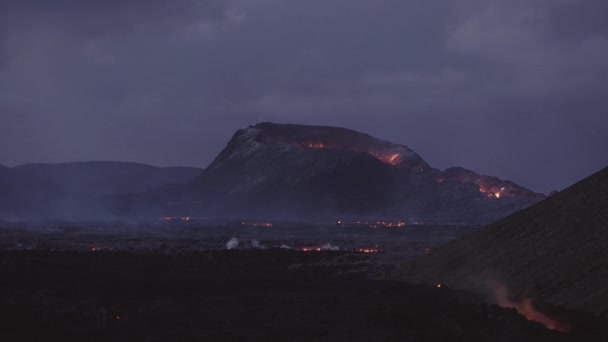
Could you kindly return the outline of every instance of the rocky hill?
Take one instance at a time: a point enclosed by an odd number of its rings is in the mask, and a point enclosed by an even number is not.
[[[544,197],[514,183],[479,174],[462,168],[453,168],[443,171],[432,168],[423,158],[406,146],[384,141],[359,132],[337,127],[262,123],[237,131],[221,153],[192,184],[192,191],[202,210],[206,215],[227,216],[297,217],[341,217],[348,216],[397,217],[409,219],[431,219],[447,221],[489,221],[531,205]]]
[[[608,317],[608,227],[608,167],[599,172],[529,208],[501,220],[469,236],[451,243],[405,267],[398,272],[398,277],[403,280],[425,283],[444,283],[451,287],[486,292],[491,292],[502,287],[517,297],[529,297],[557,305]]]

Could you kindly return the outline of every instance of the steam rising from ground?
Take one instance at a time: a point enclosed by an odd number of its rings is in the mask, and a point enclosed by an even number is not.
[[[264,249],[266,248],[262,245],[261,244],[258,240],[251,240],[251,246],[252,244],[253,248],[258,249]]]
[[[560,322],[535,309],[530,298],[525,298],[518,300],[514,300],[510,298],[507,288],[503,285],[497,285],[494,290],[494,295],[496,304],[504,308],[513,308],[520,314],[530,321],[537,322],[543,324],[546,328],[563,332],[567,332],[570,331],[570,326],[564,322]]]
[[[237,248],[239,244],[239,240],[237,238],[233,237],[226,243],[226,249],[231,250],[235,249]]]
[[[340,248],[329,243],[325,243],[327,244],[323,244],[321,247],[322,250],[336,251],[340,250]]]

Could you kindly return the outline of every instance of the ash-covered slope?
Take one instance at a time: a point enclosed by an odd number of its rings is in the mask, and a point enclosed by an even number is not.
[[[398,274],[399,279],[416,282],[434,283],[441,282],[453,287],[479,291],[487,291],[497,284],[504,284],[515,296],[528,296],[551,303],[596,314],[608,315],[608,222],[608,167],[530,208],[503,219],[463,239],[453,242],[405,267]]]
[[[224,150],[192,184],[192,189],[206,214],[221,216],[305,217],[350,215],[361,217],[365,216],[474,221],[495,219],[532,204],[543,197],[513,183],[492,177],[481,176],[471,171],[457,168],[440,171],[431,167],[417,154],[408,147],[381,140],[355,131],[336,127],[262,123],[237,131]]]

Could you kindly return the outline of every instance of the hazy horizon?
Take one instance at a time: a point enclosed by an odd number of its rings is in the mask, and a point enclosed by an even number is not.
[[[538,192],[562,189],[608,165],[608,96],[608,21],[604,19],[608,4],[601,0],[478,1],[474,0],[432,0],[423,2],[347,0],[183,0],[75,1],[0,1],[0,164],[11,166],[34,162],[65,162],[91,160],[121,160],[161,166],[206,166],[212,161],[237,129],[262,121],[346,127],[412,148],[436,169],[458,166],[512,181]]]

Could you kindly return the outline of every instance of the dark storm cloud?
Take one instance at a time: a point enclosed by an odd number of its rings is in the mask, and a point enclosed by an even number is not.
[[[608,27],[602,15],[608,6],[601,0],[565,0],[509,1],[489,0],[419,1],[317,0],[81,1],[0,1],[0,159],[0,163],[94,159],[120,159],[162,164],[203,165],[212,159],[236,128],[264,120],[345,126],[411,146],[436,167],[459,165],[507,178],[542,191],[561,188],[608,163],[605,152],[607,120]]]

